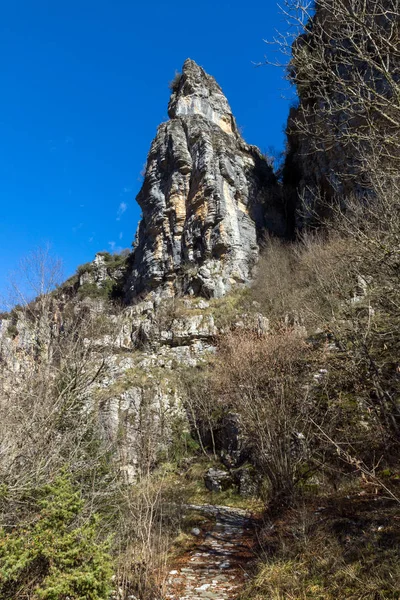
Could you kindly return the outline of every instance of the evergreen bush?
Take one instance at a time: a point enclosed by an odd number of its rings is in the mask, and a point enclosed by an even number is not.
[[[64,471],[51,483],[38,491],[37,510],[34,516],[30,521],[9,531],[0,529],[0,597],[12,599],[26,596],[34,600],[108,600],[111,590],[112,560],[109,550],[108,542],[98,541],[98,524],[97,517],[93,516],[83,521],[84,504],[79,492],[75,490],[68,472]]]

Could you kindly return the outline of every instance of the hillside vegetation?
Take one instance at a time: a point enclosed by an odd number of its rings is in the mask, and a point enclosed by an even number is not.
[[[143,295],[129,305],[123,304],[126,274],[133,256],[100,254],[63,285],[57,285],[57,265],[41,254],[26,265],[34,297],[1,316],[0,415],[0,598],[42,600],[165,599],[168,573],[178,558],[194,545],[196,527],[210,528],[212,517],[199,514],[198,505],[216,504],[244,509],[257,518],[252,575],[242,590],[241,600],[360,600],[397,599],[400,595],[400,264],[399,98],[398,7],[394,1],[321,0],[312,16],[304,3],[294,3],[305,29],[293,47],[289,75],[299,92],[299,107],[290,115],[287,155],[280,192],[294,212],[295,234],[289,239],[265,235],[252,285],[237,286],[221,298],[178,295],[151,301]],[[175,92],[181,85],[180,75],[171,84]],[[343,145],[345,160],[337,159]],[[325,163],[333,165],[328,178]]]

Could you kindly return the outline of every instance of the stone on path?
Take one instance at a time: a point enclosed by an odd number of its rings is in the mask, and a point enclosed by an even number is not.
[[[180,559],[179,563],[169,574],[164,597],[168,600],[233,600],[238,594],[246,578],[246,566],[253,556],[251,548],[254,537],[252,523],[245,511],[237,510],[226,507],[216,507],[206,506],[204,512],[215,515],[216,521],[214,527],[206,533],[204,539],[199,538],[196,547]],[[197,509],[201,511],[200,505]]]

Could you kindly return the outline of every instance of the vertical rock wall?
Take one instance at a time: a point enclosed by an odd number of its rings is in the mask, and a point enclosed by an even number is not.
[[[280,235],[285,234],[285,222],[277,185],[273,172],[257,148],[247,145],[241,137],[228,103],[216,81],[194,62],[188,59],[184,64],[182,74],[175,82],[169,105],[170,120],[159,127],[149,153],[143,186],[137,198],[144,214],[137,233],[136,247],[126,289],[127,300],[131,301],[139,294],[153,290],[172,295],[178,291],[210,297],[220,297],[235,284],[243,284],[249,281],[259,253],[258,239],[265,228]]]

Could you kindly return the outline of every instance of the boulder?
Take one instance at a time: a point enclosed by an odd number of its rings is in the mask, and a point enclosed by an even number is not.
[[[210,468],[207,472],[204,478],[204,482],[206,487],[209,491],[216,492],[220,492],[224,490],[229,488],[232,484],[232,479],[229,473],[221,469]]]

